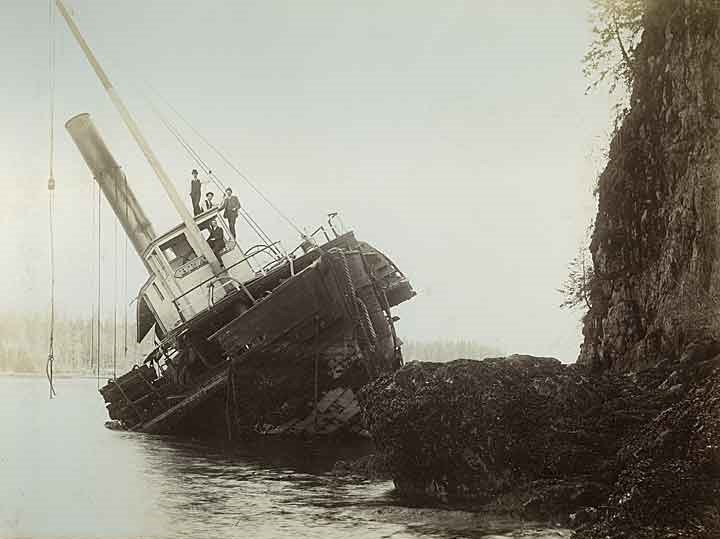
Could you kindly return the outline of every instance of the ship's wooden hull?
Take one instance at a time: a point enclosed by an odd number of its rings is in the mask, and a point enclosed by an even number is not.
[[[382,254],[350,237],[347,242],[316,254],[306,263],[299,261],[299,272],[281,280],[254,304],[248,305],[240,294],[236,305],[226,304],[220,314],[206,316],[203,326],[186,328],[153,353],[146,364],[101,388],[111,418],[127,429],[151,433],[239,437],[258,433],[277,435],[303,436],[362,433],[359,407],[355,396],[361,387],[381,374],[397,369],[401,364],[400,343],[395,334],[390,307],[415,295],[408,283]]]

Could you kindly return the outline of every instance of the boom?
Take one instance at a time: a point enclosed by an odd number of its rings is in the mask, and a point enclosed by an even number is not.
[[[167,174],[122,100],[117,93],[108,77],[80,32],[78,27],[67,10],[62,0],[55,0],[56,5],[95,73],[99,79],[128,129],[155,173],[174,207],[185,225],[191,246],[206,258],[214,274],[220,273],[221,268],[215,255],[201,234],[199,229]]]

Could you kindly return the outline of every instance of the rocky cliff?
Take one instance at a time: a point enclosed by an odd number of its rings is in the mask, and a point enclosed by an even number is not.
[[[591,246],[595,275],[590,296],[592,305],[584,321],[584,342],[578,362],[599,370],[634,370],[653,365],[665,359],[676,359],[688,343],[710,337],[718,338],[720,328],[719,221],[720,149],[717,144],[720,125],[720,8],[716,0],[647,0],[641,40],[633,62],[634,82],[629,110],[611,143],[608,164],[598,181],[599,206]]]
[[[392,475],[399,493],[445,501],[471,502],[494,511],[507,511],[521,517],[560,519],[574,526],[580,539],[689,537],[707,539],[720,538],[720,168],[720,2],[716,0],[646,0],[641,42],[633,55],[634,82],[630,107],[612,141],[608,164],[598,183],[599,205],[591,247],[594,269],[589,311],[584,322],[584,342],[577,365],[563,365],[552,359],[523,356],[476,361],[461,360],[448,364],[413,363],[367,387],[362,394],[365,420],[378,448],[377,460]]]

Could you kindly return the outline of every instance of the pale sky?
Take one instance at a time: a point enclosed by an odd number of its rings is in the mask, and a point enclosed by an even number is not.
[[[575,0],[369,1],[124,0],[68,0],[79,26],[185,197],[194,163],[164,128],[145,100],[153,87],[226,154],[283,210],[309,231],[325,221],[327,212],[338,211],[358,236],[386,252],[408,276],[420,295],[399,309],[401,337],[410,339],[465,338],[512,352],[554,356],[566,362],[575,360],[581,340],[579,313],[560,310],[558,288],[596,210],[591,190],[600,167],[610,124],[610,99],[602,92],[586,95],[580,60],[591,39],[587,2]],[[49,297],[48,230],[48,3],[43,0],[0,0],[0,165],[3,176],[4,207],[0,215],[0,248],[3,252],[0,309],[44,312]],[[57,306],[62,314],[88,315],[94,288],[91,234],[91,175],[62,125],[76,113],[89,112],[159,233],[180,221],[60,17],[57,21],[56,162]],[[271,235],[293,249],[297,235],[186,129],[189,140]],[[106,309],[112,308],[114,265],[113,217],[104,207],[102,276]],[[131,298],[147,276],[131,250],[129,283]]]

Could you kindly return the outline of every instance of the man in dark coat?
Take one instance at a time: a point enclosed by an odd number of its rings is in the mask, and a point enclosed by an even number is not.
[[[222,207],[224,208],[223,216],[227,219],[231,234],[235,238],[236,236],[235,223],[237,219],[240,206],[237,196],[232,194],[232,189],[228,187],[225,192],[225,196]]]
[[[224,267],[220,254],[226,245],[222,228],[218,226],[216,221],[213,219],[210,223],[210,233],[207,241],[219,261],[221,267]]]
[[[190,193],[193,209],[194,215],[198,215],[202,212],[200,204],[201,196],[201,182],[198,177],[198,172],[195,168],[191,171],[193,178],[191,181],[191,188]]]

